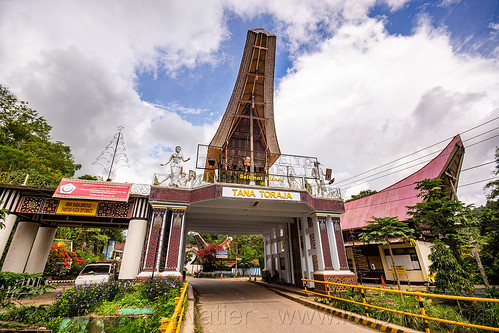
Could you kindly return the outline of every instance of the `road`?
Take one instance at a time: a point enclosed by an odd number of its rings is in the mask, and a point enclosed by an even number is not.
[[[188,278],[199,298],[199,316],[203,333],[254,332],[265,333],[288,332],[304,333],[311,332],[340,332],[344,333],[355,332],[378,332],[374,330],[310,308],[283,297],[265,288],[241,279],[204,279]]]

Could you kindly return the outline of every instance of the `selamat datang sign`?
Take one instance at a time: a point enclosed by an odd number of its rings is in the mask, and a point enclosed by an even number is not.
[[[128,202],[130,192],[131,184],[106,182],[100,181],[83,180],[77,179],[63,178],[53,196],[54,198],[73,199],[81,199]]]

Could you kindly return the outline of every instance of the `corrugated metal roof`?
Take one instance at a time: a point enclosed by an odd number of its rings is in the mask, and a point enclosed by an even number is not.
[[[407,213],[407,206],[412,206],[422,201],[422,199],[416,195],[420,192],[415,189],[416,183],[426,178],[431,179],[441,177],[446,168],[449,164],[454,156],[457,150],[463,146],[460,136],[456,135],[440,154],[418,171],[402,180],[372,195],[345,203],[345,212],[341,217],[342,230],[358,229],[367,225],[366,221],[372,220],[372,217],[398,217],[399,221],[403,221],[410,217]]]

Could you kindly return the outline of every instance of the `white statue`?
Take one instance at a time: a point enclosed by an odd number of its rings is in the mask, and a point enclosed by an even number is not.
[[[160,165],[165,166],[170,164],[170,168],[171,172],[160,184],[164,182],[170,178],[170,185],[179,187],[179,179],[182,171],[181,162],[186,162],[190,160],[189,156],[186,160],[181,153],[181,146],[176,146],[174,154],[173,152],[169,159],[166,163]]]
[[[312,170],[312,178],[314,178],[317,185],[317,196],[324,196],[325,192],[325,183],[324,179],[325,175],[321,168],[320,167],[320,163],[317,161],[314,162],[314,167]]]
[[[286,166],[288,183],[289,188],[300,188],[299,182],[295,174],[295,172],[293,166],[288,166],[290,165]]]

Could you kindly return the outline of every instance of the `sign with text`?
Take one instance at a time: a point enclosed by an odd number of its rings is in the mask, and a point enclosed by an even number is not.
[[[131,184],[117,183],[85,180],[75,179],[63,178],[53,196],[57,198],[87,199],[94,200],[119,201],[128,202]]]
[[[228,257],[228,251],[226,250],[217,250],[216,253],[216,259],[227,259]]]
[[[223,197],[234,198],[261,199],[266,200],[295,201],[301,201],[299,192],[286,191],[280,190],[273,190],[251,189],[245,188],[227,187],[223,187],[222,194]]]
[[[398,274],[407,274],[406,269],[404,265],[396,265],[395,267]],[[392,265],[390,270],[393,272],[393,265]]]
[[[59,203],[56,214],[73,215],[95,216],[97,212],[98,202],[84,201],[62,200]]]

